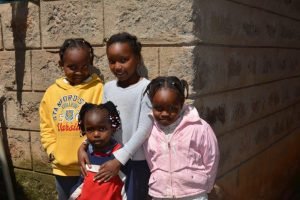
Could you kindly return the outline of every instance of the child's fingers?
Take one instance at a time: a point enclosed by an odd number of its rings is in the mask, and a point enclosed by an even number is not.
[[[99,184],[103,182],[108,182],[112,177],[112,175],[106,175],[105,177],[98,181],[99,183]]]
[[[78,154],[78,160],[80,165],[81,171],[81,172],[85,177],[87,174],[87,167],[90,168],[91,168],[90,162],[87,154],[85,150],[84,152],[84,149],[79,150],[81,149],[79,149]]]
[[[83,176],[87,176],[87,173],[86,168],[81,166],[80,169],[81,167],[81,172]]]
[[[105,164],[103,164],[99,169],[98,173],[94,176],[94,181],[96,181],[100,183],[107,181],[113,176],[113,172],[107,168]]]
[[[99,183],[106,182],[110,180],[113,176],[113,173],[110,171],[107,171],[103,172],[99,172],[95,175],[94,180],[95,181],[97,181]]]
[[[98,181],[100,183],[109,181],[110,179],[118,174],[120,167],[119,161],[118,161],[114,159],[114,160],[107,161],[106,163],[102,164],[100,168],[98,173],[95,175],[94,180],[94,181]]]
[[[85,166],[88,166],[86,167],[91,168],[91,164],[89,159],[87,155],[87,153],[85,158],[84,156],[84,162],[81,162],[85,164]]]
[[[102,179],[105,178],[103,177],[108,175],[109,174],[105,174],[102,172],[103,173],[99,172],[94,176],[94,179],[93,180],[98,182],[102,182]]]
[[[81,172],[85,177],[87,174],[87,167],[90,168],[91,168],[90,162],[87,156],[87,160],[83,155],[80,159],[79,157],[80,161],[79,159],[80,163]]]

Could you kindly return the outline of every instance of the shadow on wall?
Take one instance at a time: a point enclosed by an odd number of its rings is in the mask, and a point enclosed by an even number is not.
[[[203,46],[197,44],[193,50],[194,59],[193,62],[193,66],[195,74],[192,86],[197,93],[201,92],[205,89],[209,88],[209,78],[207,78],[207,74],[208,74],[207,70],[214,66],[207,66],[209,65],[203,58]],[[226,107],[222,104],[215,108],[203,107],[198,108],[199,113],[201,117],[207,121],[212,127],[214,124],[219,123],[224,124],[226,120],[226,114],[225,116]],[[193,0],[193,18],[194,24],[193,31],[195,36],[201,40],[205,40],[204,35],[204,29],[203,9],[200,5],[199,0]],[[205,35],[208,35],[207,32]]]
[[[292,200],[300,199],[300,173],[299,168],[289,169],[291,176],[287,177],[284,172],[274,175],[270,174],[278,169],[274,167],[278,163],[282,162],[283,158],[276,160],[272,160],[275,164],[268,162],[269,171],[263,171],[259,177],[252,176],[250,175],[247,179],[239,178],[239,171],[235,168],[237,175],[232,175],[228,173],[224,179],[222,176],[222,182],[219,182],[219,185],[224,188],[215,188],[216,196],[208,199],[227,199],[234,200],[239,198],[232,196],[236,195],[243,195],[243,199],[252,198],[258,196],[263,199],[268,199],[268,195],[280,195],[277,199]],[[232,38],[239,31],[240,21],[233,21],[227,20],[226,15],[218,14],[219,9],[228,9],[230,5],[226,8],[220,8],[223,4],[224,1],[211,1],[214,3],[208,3],[209,1],[205,1],[193,0],[193,17],[192,19],[194,23],[193,32],[198,39],[202,40],[204,44],[213,43],[223,44],[232,43],[224,36],[231,36],[227,38]],[[203,94],[215,91],[208,91],[212,86],[212,81],[217,81],[218,77],[225,74],[221,74],[221,70],[214,74],[214,65],[206,62],[216,59],[214,56],[213,47],[223,46],[213,44],[209,45],[205,45],[198,43],[193,50],[193,67],[195,72],[194,81],[192,84],[194,90]],[[225,112],[231,111],[232,108],[228,106],[226,111],[226,105],[219,105],[214,108],[201,104],[198,108],[201,117],[203,117],[209,124],[213,126],[217,124],[224,124],[229,119]],[[241,156],[237,156],[233,159],[238,159],[241,164],[237,166],[239,167],[243,164],[244,168],[250,169],[254,168],[251,164],[257,161],[249,160],[254,157]],[[233,136],[231,142],[227,144],[225,138],[222,142],[223,138],[219,138],[219,143],[224,142],[222,147],[226,150],[225,145],[232,146],[237,142]],[[255,190],[252,187],[250,191],[257,190],[251,194],[243,193],[248,187],[255,184],[256,184]],[[235,68],[235,63],[223,63],[224,68],[227,64],[230,67]],[[298,166],[299,160],[291,159],[294,166]],[[227,55],[226,48],[231,45],[224,45],[225,48],[220,50],[224,51],[224,57]],[[270,191],[264,191],[264,188],[275,188],[278,190]],[[232,10],[227,10],[226,13],[237,12],[237,7]],[[283,147],[276,144],[272,146],[273,149]],[[242,105],[238,109],[242,114],[244,109]],[[279,186],[282,191],[284,189],[282,196],[278,191]],[[288,181],[290,185],[284,185],[281,183],[287,183],[280,180]],[[265,156],[270,154],[265,154],[261,153],[255,155]],[[286,149],[281,150],[288,156]],[[246,40],[248,35],[243,36]],[[212,50],[206,54],[207,50]],[[266,56],[261,53],[261,57]],[[226,162],[226,157],[222,159]],[[209,55],[209,58],[203,57]],[[197,99],[199,103],[202,100]],[[237,149],[231,148],[238,152]],[[260,23],[256,26],[260,27]],[[226,69],[230,72],[230,68]],[[239,75],[235,71],[235,75]],[[221,153],[224,149],[220,149]],[[278,30],[282,29],[279,26]],[[266,64],[271,66],[271,63]],[[295,75],[292,73],[291,77]],[[220,6],[216,6],[220,3]],[[241,75],[239,78],[243,78]],[[216,103],[212,103],[214,106]],[[253,141],[247,141],[250,143]],[[292,155],[297,155],[292,153]]]
[[[197,93],[202,91],[209,83],[205,82],[207,81],[205,77],[207,73],[202,71],[207,69],[205,62],[201,60],[202,58],[201,52],[203,52],[203,48],[199,44],[194,47],[193,52],[194,57],[193,64],[193,69],[195,73],[193,82],[192,86]],[[203,106],[198,107],[196,106],[201,117],[211,125],[214,126],[215,123],[219,122],[223,124],[225,123],[225,105],[221,105],[216,108],[203,107]],[[203,38],[201,34],[203,33],[203,11],[200,5],[199,0],[193,0],[193,20],[194,24],[193,31],[195,37],[202,40]],[[213,189],[209,194],[209,200],[233,200],[221,187],[216,184]]]
[[[24,76],[25,66],[26,41],[27,24],[28,8],[28,1],[24,1],[24,2],[13,3],[11,4],[12,8],[12,19],[11,24],[13,35],[13,39],[15,50],[15,74],[17,89],[17,99],[20,105],[22,104],[22,93]]]

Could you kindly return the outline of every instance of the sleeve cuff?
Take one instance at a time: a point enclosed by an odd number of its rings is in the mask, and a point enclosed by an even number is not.
[[[123,164],[121,165],[125,165],[130,158],[131,157],[129,153],[124,149],[124,147],[118,150],[113,153],[114,157],[120,162]]]

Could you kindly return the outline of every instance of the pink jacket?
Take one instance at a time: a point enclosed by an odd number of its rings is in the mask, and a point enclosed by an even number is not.
[[[169,142],[167,140],[164,133],[160,129],[156,122],[155,122],[150,136],[144,144],[145,155],[151,172],[151,176],[149,182],[149,195],[158,198],[179,198],[197,195],[198,194],[210,192],[213,187],[217,172],[219,157],[219,151],[216,137],[212,129],[209,124],[199,117],[197,110],[191,106],[185,106],[183,119],[176,128]]]

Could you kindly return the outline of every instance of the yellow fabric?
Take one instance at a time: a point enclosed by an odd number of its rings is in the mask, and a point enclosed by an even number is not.
[[[52,163],[53,171],[54,174],[64,176],[76,176],[80,175],[80,171],[77,156],[77,151],[80,145],[86,137],[80,137],[80,131],[78,125],[78,115],[81,107],[85,102],[99,104],[102,102],[103,88],[103,84],[96,74],[94,74],[86,81],[78,85],[74,86],[71,85],[62,78],[56,80],[55,84],[51,85],[46,91],[40,105],[40,118],[41,142],[49,157],[50,153],[56,158]]]

